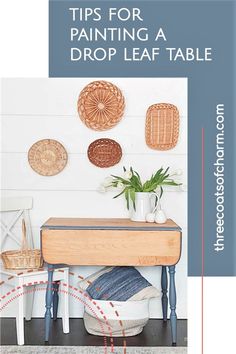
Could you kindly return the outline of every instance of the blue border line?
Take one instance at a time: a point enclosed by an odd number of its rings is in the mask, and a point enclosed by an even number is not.
[[[122,226],[118,227],[110,226],[58,226],[56,225],[52,226],[48,225],[45,225],[41,227],[41,229],[60,230],[119,230],[138,231],[181,231],[183,230],[179,227],[128,227]]]

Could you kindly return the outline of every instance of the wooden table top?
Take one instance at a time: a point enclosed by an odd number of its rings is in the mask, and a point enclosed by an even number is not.
[[[79,230],[146,230],[153,231],[157,230],[161,231],[161,230],[165,231],[174,230],[181,231],[181,229],[173,220],[169,219],[163,224],[150,223],[142,222],[134,222],[129,219],[117,218],[58,218],[52,217],[47,220],[42,226],[41,228],[44,229]]]

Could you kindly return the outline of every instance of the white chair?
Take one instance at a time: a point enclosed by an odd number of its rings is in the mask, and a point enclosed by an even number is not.
[[[24,316],[26,320],[31,320],[34,297],[35,288],[38,284],[47,283],[48,277],[47,269],[28,271],[30,270],[6,270],[2,264],[0,269],[1,279],[1,286],[6,285],[13,287],[15,289],[14,296],[16,296],[17,306],[16,322],[17,334],[17,339],[18,345],[24,345]],[[24,218],[26,226],[27,238],[28,242],[31,247],[35,247],[34,246],[30,221],[29,212],[32,207],[33,201],[31,197],[18,197],[14,198],[1,198],[1,205],[0,209],[1,213],[1,247],[4,251],[7,241],[14,241],[18,246],[19,249],[21,245],[21,230],[19,233],[20,235],[16,235],[14,228],[19,221]],[[53,286],[54,290],[53,303],[53,319],[57,320],[58,298],[58,289],[60,281],[62,281],[66,284],[69,284],[69,268],[66,267],[55,269],[52,282],[55,282]],[[63,333],[69,333],[69,309],[68,292],[60,292],[60,300],[62,300],[62,315]],[[2,217],[4,214],[8,215],[13,214],[13,217],[8,221],[3,221]],[[10,247],[13,249],[16,247]]]

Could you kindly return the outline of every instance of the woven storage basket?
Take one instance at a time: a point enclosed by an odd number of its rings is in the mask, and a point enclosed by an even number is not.
[[[104,168],[113,166],[118,163],[121,159],[122,155],[122,150],[120,145],[115,141],[111,139],[105,138],[101,139],[98,139],[93,142],[89,145],[87,154],[88,154],[89,161],[98,167]]]
[[[177,107],[171,104],[163,103],[155,104],[149,107],[146,116],[146,122],[145,133],[146,143],[150,148],[158,150],[167,150],[171,149],[175,147],[177,143],[179,134],[179,113]]]
[[[38,269],[43,266],[42,265],[42,260],[41,253],[39,249],[28,249],[27,241],[26,236],[26,232],[25,223],[23,219],[22,221],[22,241],[21,250],[16,250],[6,251],[1,253],[1,257],[5,268],[8,269]]]
[[[143,328],[147,323],[150,317],[149,312],[149,299],[146,299],[138,301],[117,301],[93,300],[94,299],[89,300],[85,296],[84,303],[86,304],[84,308],[84,324],[86,329],[88,333],[95,335],[102,336],[111,336],[111,332],[113,337],[125,337],[134,336],[142,332]],[[98,310],[95,317],[94,311],[91,307],[91,303],[95,304],[95,308],[101,308],[101,314]],[[106,317],[103,315],[106,314]]]
[[[79,97],[77,106],[80,117],[86,126],[94,130],[99,131],[107,130],[111,128],[117,124],[121,119],[123,115],[125,106],[125,101],[121,91],[118,87],[111,83],[106,81],[94,81],[87,85],[81,92]]]

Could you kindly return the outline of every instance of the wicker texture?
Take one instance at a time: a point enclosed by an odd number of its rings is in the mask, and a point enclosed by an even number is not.
[[[66,151],[64,147],[58,141],[51,139],[43,139],[33,144],[28,153],[28,160],[30,165],[34,171],[41,175],[46,176],[52,176],[57,174],[63,170],[67,163],[68,156]]]
[[[88,148],[88,157],[91,163],[97,166],[98,167],[104,168],[113,166],[118,163],[121,159],[122,155],[122,150],[120,145],[115,141],[111,139],[103,138],[104,139],[99,139],[90,144]]]
[[[112,83],[104,81],[94,81],[87,85],[81,92],[79,97],[77,106],[80,117],[87,127],[97,131],[101,131],[110,129],[114,126],[120,121],[122,117],[124,112],[125,104],[124,98],[120,89]]]
[[[146,143],[150,148],[158,150],[167,150],[171,149],[175,147],[177,143],[179,134],[179,113],[177,107],[171,104],[163,103],[155,104],[149,107],[146,116],[146,122],[145,133]]]
[[[5,269],[38,269],[42,267],[42,262],[41,251],[38,249],[29,249],[28,247],[26,235],[26,231],[25,224],[24,220],[22,220],[22,241],[21,250],[14,250],[6,251],[1,253],[1,256]]]

